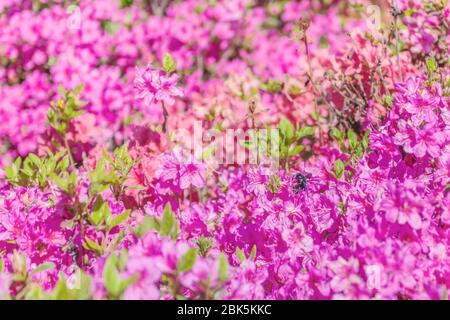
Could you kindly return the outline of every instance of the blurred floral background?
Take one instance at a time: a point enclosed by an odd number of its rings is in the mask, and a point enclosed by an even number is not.
[[[0,0],[0,297],[6,299],[447,299],[450,282],[449,234],[450,216],[450,112],[449,5],[446,0],[349,1],[167,0]],[[231,133],[241,139],[243,150],[264,150],[254,162],[231,160],[216,148],[210,133],[218,139]],[[202,146],[200,155],[186,147],[191,143]],[[277,140],[262,136],[268,132],[277,132]],[[203,130],[198,140],[196,125]]]

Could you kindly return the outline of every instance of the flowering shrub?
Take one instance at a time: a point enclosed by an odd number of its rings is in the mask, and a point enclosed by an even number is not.
[[[450,282],[450,108],[449,9],[447,1],[378,1],[375,7],[368,1],[279,1],[233,0],[139,1],[84,0],[75,5],[68,1],[7,0],[0,3],[0,288],[1,299],[447,299]]]

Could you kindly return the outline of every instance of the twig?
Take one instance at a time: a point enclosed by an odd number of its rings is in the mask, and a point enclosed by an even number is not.
[[[75,162],[72,155],[68,142],[68,141],[65,135],[63,137],[64,144],[66,149],[68,153],[70,165],[72,170],[75,170]]]
[[[162,130],[166,135],[167,143],[170,143],[170,138],[169,133],[167,129],[168,120],[169,116],[169,114],[167,110],[163,101],[161,103],[162,105],[164,121],[162,125]]]
[[[398,17],[399,17],[401,13],[397,8],[396,6],[392,6],[392,13],[394,16],[395,35],[396,43],[397,64],[400,82],[402,82],[403,81],[402,76],[401,66],[400,57],[399,35],[398,28]]]

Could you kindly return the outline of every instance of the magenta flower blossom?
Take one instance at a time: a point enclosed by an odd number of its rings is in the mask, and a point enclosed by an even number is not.
[[[184,154],[180,148],[175,148],[173,151],[162,155],[160,168],[157,170],[156,175],[159,176],[162,181],[170,181],[182,189],[188,189],[190,186],[200,188],[204,186],[205,182],[207,167],[205,163],[198,161],[191,155]]]
[[[51,206],[49,202],[50,193],[44,193],[37,188],[19,188],[13,189],[9,187],[0,188],[0,249],[10,260],[15,249],[26,254],[28,270],[32,270],[32,268],[46,262],[52,262],[56,264],[60,270],[53,270],[47,277],[42,277],[42,283],[46,286],[50,286],[54,284],[57,279],[57,275],[58,271],[66,271],[71,264],[72,260],[69,254],[63,250],[63,246],[68,243],[69,233],[60,226],[63,220],[63,214],[62,210]]]
[[[432,157],[437,158],[441,153],[442,147],[447,140],[448,135],[430,123],[421,129],[414,128],[402,121],[399,124],[400,131],[395,134],[394,139],[395,143],[402,146],[406,152],[411,153],[418,157],[422,157],[427,154]]]
[[[172,106],[175,102],[175,97],[183,97],[183,91],[176,86],[178,82],[179,78],[177,74],[173,74],[168,77],[164,71],[153,68],[151,64],[149,64],[144,68],[136,67],[136,74],[134,82],[134,86],[137,92],[137,98],[142,99],[147,107],[148,107],[158,102],[162,102],[167,106]]]
[[[379,209],[384,211],[386,214],[386,219],[393,224],[397,222],[402,225],[407,223],[414,229],[420,229],[422,225],[422,219],[420,214],[423,210],[420,199],[415,196],[412,191],[407,189],[407,185],[397,185],[390,182],[387,187],[387,192],[385,198],[380,199]]]

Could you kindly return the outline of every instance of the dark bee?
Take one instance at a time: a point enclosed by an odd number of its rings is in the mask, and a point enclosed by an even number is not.
[[[307,177],[300,173],[296,173],[294,176],[294,182],[293,191],[296,195],[297,194],[302,190],[305,190],[307,186]]]

